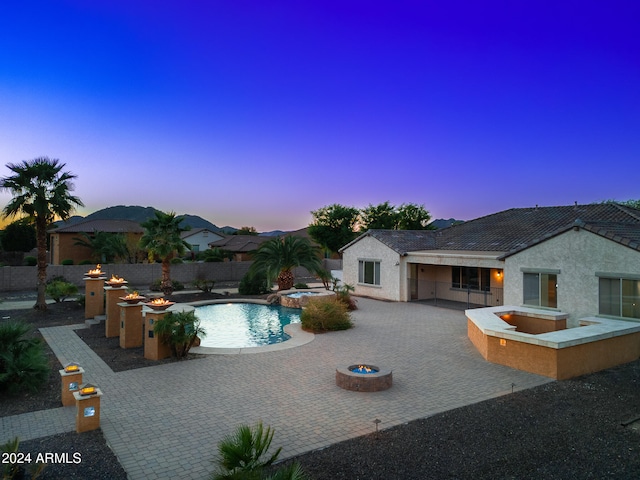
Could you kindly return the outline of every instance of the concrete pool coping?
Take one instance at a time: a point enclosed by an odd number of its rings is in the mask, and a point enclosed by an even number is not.
[[[291,337],[286,341],[270,345],[255,347],[229,348],[209,347],[192,347],[190,352],[198,354],[212,355],[216,354],[221,355],[253,354],[284,350],[297,347],[311,342],[316,336],[312,333],[302,330],[301,324],[293,324],[285,325],[284,332]],[[217,304],[240,303],[252,303],[262,305],[272,305],[268,302],[261,299],[246,299],[234,298],[230,299],[209,300],[192,302],[185,304],[195,307]]]
[[[516,332],[516,327],[509,324],[500,318],[501,315],[512,314],[521,314],[551,319],[565,316],[566,314],[527,307],[509,306],[501,306],[466,310],[465,315],[485,335],[528,343],[556,349],[560,349],[630,334],[640,332],[640,323],[592,316],[579,319],[579,326],[540,334],[532,334],[521,332]]]

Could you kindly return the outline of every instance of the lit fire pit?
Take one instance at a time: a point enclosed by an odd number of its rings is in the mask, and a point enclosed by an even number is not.
[[[338,367],[336,370],[336,385],[346,390],[366,392],[373,392],[386,390],[392,386],[392,371],[368,364],[356,364],[348,367]]]
[[[98,264],[95,269],[90,269],[85,275],[86,277],[93,278],[98,278],[104,275],[104,271],[101,271],[101,266],[102,265]]]
[[[162,298],[157,298],[150,301],[151,302],[146,302],[144,305],[152,309],[157,311],[161,311],[165,310],[176,303],[164,299]]]
[[[123,297],[119,297],[122,301],[127,303],[130,304],[136,304],[142,302],[147,299],[145,298],[147,297],[142,296],[136,291],[134,291],[134,292]]]
[[[123,278],[113,274],[109,280],[105,282],[108,286],[113,287],[121,287],[129,283]]]

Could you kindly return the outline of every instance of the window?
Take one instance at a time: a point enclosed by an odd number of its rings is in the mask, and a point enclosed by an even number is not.
[[[599,278],[599,314],[606,315],[640,319],[640,280],[620,278]]]
[[[486,268],[472,267],[452,267],[452,288],[459,288],[483,291],[490,291],[490,269]]]
[[[557,308],[557,275],[550,273],[533,273],[525,272],[523,278],[524,294],[523,296],[525,305],[541,306],[546,307]]]
[[[380,285],[380,261],[370,260],[359,260],[359,266],[358,283],[372,285]]]

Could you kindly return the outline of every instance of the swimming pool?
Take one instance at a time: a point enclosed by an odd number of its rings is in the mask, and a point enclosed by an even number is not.
[[[215,304],[196,307],[195,312],[206,332],[206,336],[201,341],[200,347],[229,348],[241,348],[263,346],[283,342],[290,337],[284,333],[283,327],[289,323],[300,323],[300,310],[278,306],[249,303],[227,303],[223,304]]]

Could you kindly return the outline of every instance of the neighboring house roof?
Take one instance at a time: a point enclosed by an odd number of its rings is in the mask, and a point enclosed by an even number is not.
[[[144,229],[137,222],[129,220],[97,219],[78,222],[68,226],[63,225],[57,228],[49,230],[48,233],[92,233],[95,231],[117,233],[144,233]]]
[[[214,248],[219,248],[233,252],[250,252],[257,249],[261,244],[272,239],[274,237],[263,237],[251,235],[228,235],[222,239],[214,242],[209,243],[209,247]]]
[[[222,237],[223,235],[213,231],[207,228],[203,227],[204,228],[194,228],[187,231],[182,232],[181,235],[181,239],[185,239],[194,235],[198,234],[202,232],[207,232],[219,237]]]
[[[507,210],[449,227],[434,231],[411,231],[373,230],[366,232],[355,240],[341,249],[342,251],[365,236],[372,236],[402,255],[415,251],[434,250],[488,252],[503,252],[502,259],[575,227],[582,228],[626,246],[640,250],[640,210],[615,204],[591,204],[570,206],[550,207],[516,208]]]

